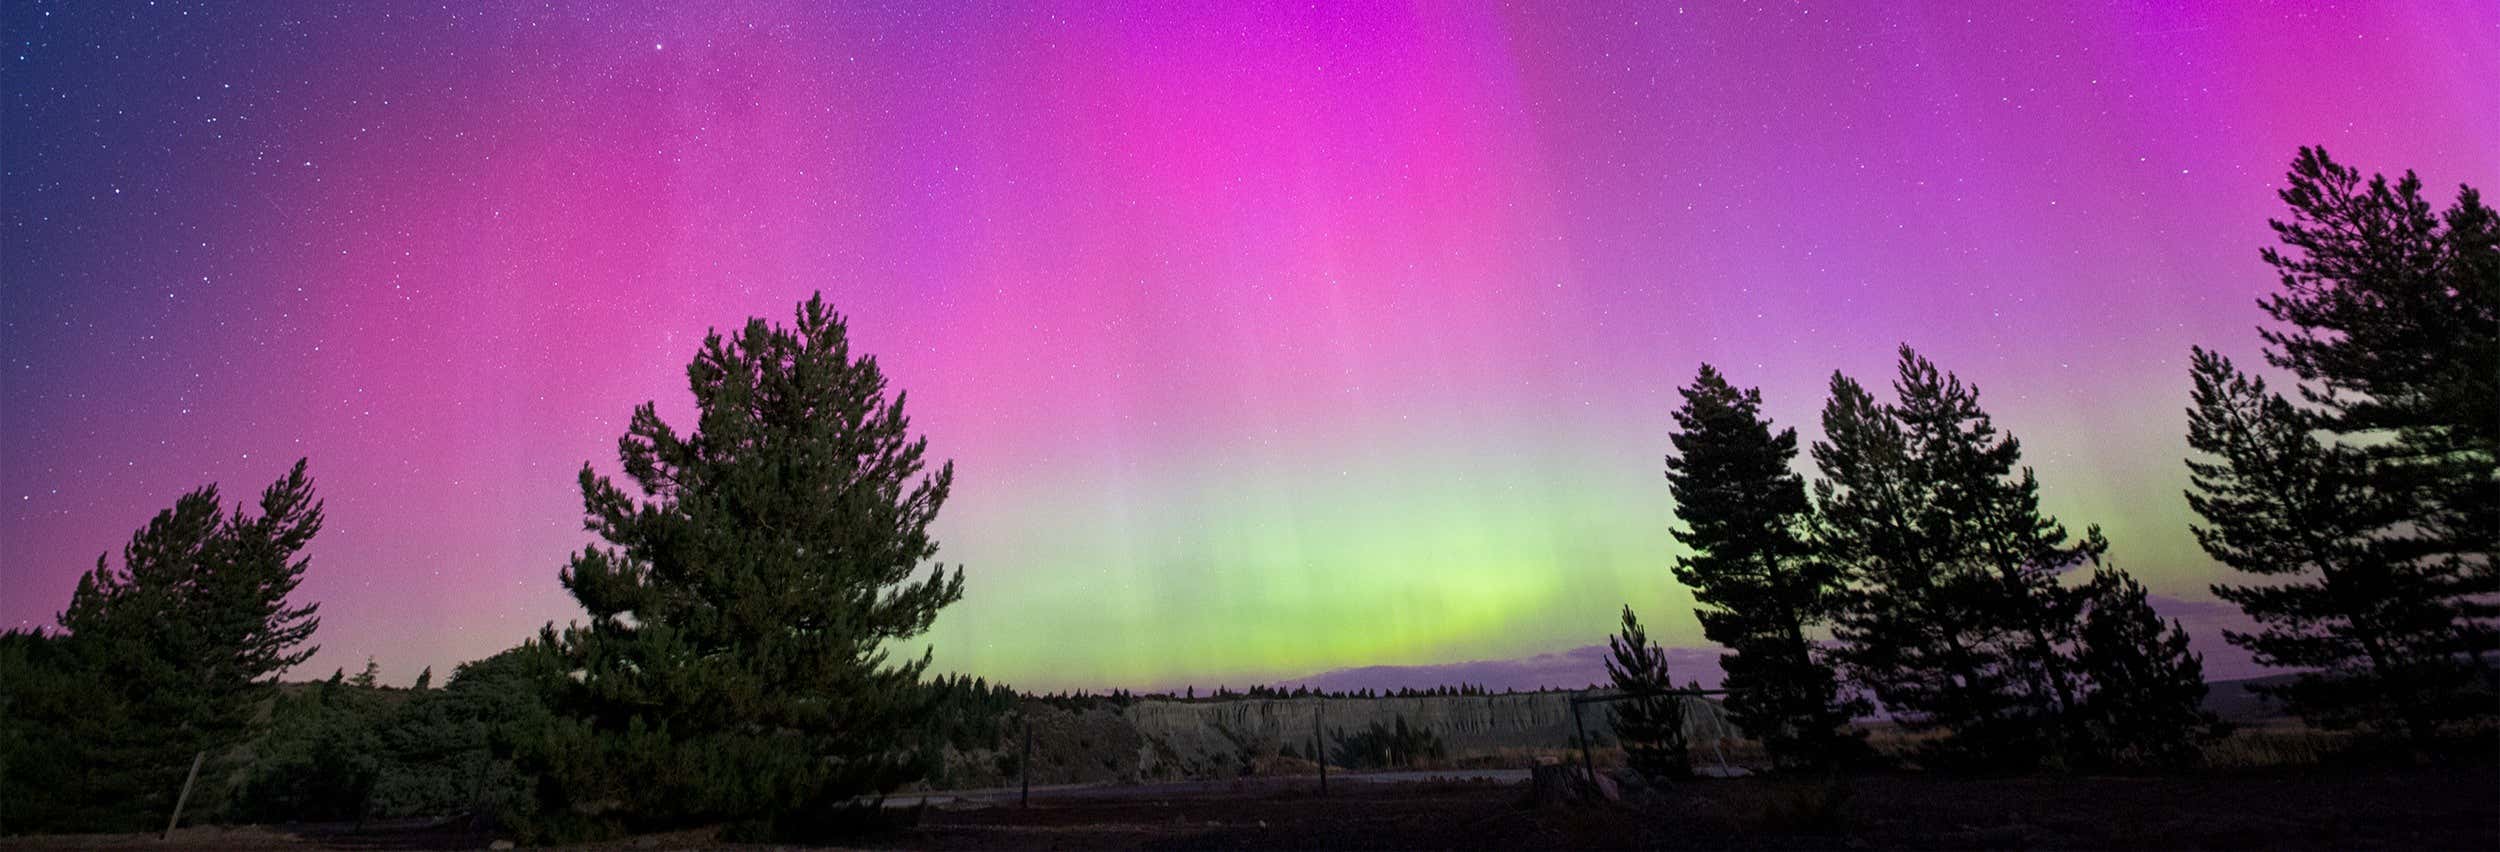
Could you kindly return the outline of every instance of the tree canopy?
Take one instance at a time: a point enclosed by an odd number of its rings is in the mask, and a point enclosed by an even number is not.
[[[800,305],[790,328],[752,320],[735,335],[710,334],[687,370],[699,421],[682,436],[647,403],[636,410],[618,453],[637,496],[585,466],[580,475],[587,526],[606,542],[577,554],[560,577],[591,618],[546,639],[580,679],[567,705],[591,735],[550,759],[569,802],[618,802],[579,829],[731,820],[775,836],[812,836],[923,771],[909,741],[927,659],[889,660],[892,644],[919,635],[963,591],[961,570],[920,572],[939,547],[928,531],[953,482],[952,463],[926,471],[925,440],[911,435],[902,392],[891,394],[874,357],[852,354],[844,320],[817,296]]]
[[[226,512],[218,487],[210,484],[183,495],[131,536],[117,565],[100,555],[94,568],[80,577],[68,607],[58,618],[63,636],[16,635],[10,680],[12,740],[44,755],[0,757],[12,794],[26,797],[12,812],[21,823],[81,828],[142,827],[165,818],[195,755],[214,759],[203,774],[223,773],[230,750],[250,737],[259,707],[274,693],[276,676],[311,656],[318,606],[290,601],[310,562],[301,553],[323,526],[323,511],[303,460],[260,493],[256,515],[240,503]],[[216,809],[214,788],[193,797],[194,814]]]
[[[2263,663],[2302,670],[2292,683],[2275,691],[2315,723],[2399,732],[2425,747],[2456,721],[2496,714],[2490,653],[2500,649],[2500,465],[2500,220],[2468,185],[2444,213],[2434,213],[2417,176],[2368,178],[2316,148],[2302,148],[2279,195],[2289,214],[2270,223],[2281,244],[2261,252],[2282,285],[2259,304],[2277,324],[2259,329],[2267,360],[2296,379],[2297,403],[2214,351],[2194,350],[2190,506],[2204,520],[2195,533],[2211,556],[2242,573],[2274,582],[2215,584],[2213,593],[2240,606],[2260,628],[2227,636]]]

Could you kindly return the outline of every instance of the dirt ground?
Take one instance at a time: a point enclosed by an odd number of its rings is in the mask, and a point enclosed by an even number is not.
[[[2500,848],[2500,771],[2444,769],[2211,775],[2160,778],[2068,777],[1961,779],[1911,775],[1857,777],[1841,787],[1755,778],[1688,782],[1664,791],[1630,793],[1622,804],[1528,807],[1524,785],[1481,782],[1339,785],[1326,798],[1307,788],[1196,792],[1165,797],[1076,797],[1016,805],[929,807],[916,827],[858,840],[861,847],[887,849],[1168,849],[1953,848]],[[486,841],[443,826],[185,828],[170,845],[148,835],[10,838],[11,848],[340,849],[476,848]],[[618,850],[716,848],[706,832],[693,831],[580,847]]]
[[[1344,788],[1327,799],[1302,790],[1252,798],[1205,796],[1157,801],[1104,801],[932,812],[918,828],[870,845],[912,849],[1036,848],[1067,849],[1363,849],[1988,847],[1993,848],[2500,848],[2500,772],[2480,771],[2342,774],[2334,777],[2032,778],[1980,780],[1905,776],[1861,777],[1850,782],[1836,809],[1823,806],[1835,798],[1823,785],[1752,779],[1697,781],[1609,806],[1532,808],[1523,805],[1523,787],[1485,783]]]

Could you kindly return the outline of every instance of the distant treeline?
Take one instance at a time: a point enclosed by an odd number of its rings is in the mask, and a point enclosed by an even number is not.
[[[1506,689],[1497,692],[1478,684],[1463,683],[1423,688],[1404,687],[1394,690],[1367,688],[1348,690],[1315,689],[1306,685],[1284,686],[1254,685],[1238,690],[1221,684],[1202,696],[1194,685],[1175,691],[1138,693],[1123,689],[1098,692],[1084,690],[1058,691],[1031,695],[1034,700],[1055,703],[1079,702],[1104,702],[1123,706],[1142,699],[1182,701],[1223,701],[1247,699],[1281,699],[1318,698],[1345,699],[1408,698],[1520,694],[1518,690]],[[1537,689],[1528,692],[1569,691],[1558,689]]]

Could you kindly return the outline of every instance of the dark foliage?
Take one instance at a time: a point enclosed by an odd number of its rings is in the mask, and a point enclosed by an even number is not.
[[[561,580],[590,614],[588,622],[545,637],[580,679],[565,701],[572,722],[554,727],[541,753],[543,816],[552,835],[596,835],[623,829],[731,822],[740,836],[817,837],[838,827],[926,769],[912,736],[924,696],[918,680],[929,659],[890,663],[890,644],[919,635],[963,590],[960,570],[914,578],[938,548],[928,531],[953,481],[951,463],[923,476],[925,441],[911,436],[902,393],[890,397],[874,357],[852,355],[843,320],[817,296],[799,306],[791,329],[752,320],[736,336],[710,335],[687,371],[700,416],[695,432],[682,436],[645,403],[618,447],[641,500],[585,467],[580,476],[589,527],[608,543],[576,555]]]
[[[314,687],[278,699],[273,710],[271,732],[256,744],[253,762],[234,804],[234,816],[246,822],[338,821],[362,818],[382,767],[377,731],[388,712],[388,703],[370,686],[353,685],[340,673]]]
[[[117,567],[99,555],[95,569],[82,576],[60,623],[66,637],[14,636],[9,640],[6,737],[12,750],[4,757],[12,830],[134,830],[161,826],[196,755],[209,759],[190,813],[215,813],[222,805],[216,780],[231,771],[229,756],[251,734],[255,713],[273,693],[275,676],[311,655],[317,605],[294,606],[287,601],[308,567],[300,553],[322,526],[322,510],[301,460],[285,476],[262,491],[256,516],[240,505],[226,513],[215,485],[187,493],[132,536]]]
[[[88,831],[132,825],[142,817],[122,812],[121,802],[98,797],[84,762],[116,740],[118,726],[127,711],[101,680],[81,670],[64,634],[14,630],[0,634],[0,820],[0,828],[11,834],[56,831]]]
[[[1744,733],[1763,742],[1777,767],[1796,768],[1843,762],[1863,749],[1863,741],[1845,732],[1852,717],[1863,709],[1843,699],[1832,667],[1820,658],[1809,632],[1829,619],[1839,591],[1836,561],[1814,559],[1801,534],[1810,509],[1803,479],[1789,468],[1798,453],[1794,429],[1772,430],[1757,390],[1738,390],[1705,363],[1673,415],[1678,430],[1670,437],[1677,452],[1666,459],[1666,474],[1682,526],[1672,532],[1694,554],[1678,558],[1673,573],[1705,607],[1696,611],[1706,637],[1731,650],[1721,658],[1729,713]]]
[[[2278,271],[2283,289],[2260,304],[2282,327],[2261,329],[2269,361],[2302,379],[2301,394],[2325,415],[2322,427],[2344,435],[2382,430],[2396,440],[2372,453],[2393,463],[2387,477],[2423,476],[2453,488],[2446,494],[2426,494],[2429,528],[2466,552],[2488,555],[2500,532],[2490,467],[2500,443],[2500,220],[2472,186],[2460,186],[2455,202],[2443,213],[2434,214],[2417,177],[2409,172],[2394,183],[2377,174],[2364,183],[2357,170],[2334,162],[2323,149],[2301,149],[2278,196],[2290,207],[2289,219],[2269,221],[2283,247],[2263,249],[2262,257]]]
[[[510,757],[515,744],[539,737],[549,722],[548,702],[564,679],[547,650],[530,644],[460,666],[444,689],[398,690],[373,686],[369,677],[348,678],[341,673],[320,684],[292,687],[275,701],[269,732],[251,745],[252,761],[242,779],[230,817],[240,821],[274,823],[471,815],[483,820],[524,820],[533,806],[528,794],[532,780],[518,773]]]
[[[1633,769],[1654,781],[1689,776],[1690,772],[1689,748],[1685,734],[1683,696],[1662,693],[1675,689],[1665,652],[1648,637],[1633,611],[1627,606],[1622,609],[1620,634],[1608,638],[1610,654],[1604,665],[1615,689],[1641,696],[1609,703],[1611,723]]]
[[[1330,758],[1332,764],[1352,769],[1388,769],[1412,767],[1423,761],[1442,759],[1445,755],[1445,748],[1435,733],[1423,727],[1410,727],[1401,714],[1389,726],[1376,722],[1352,734],[1336,733],[1332,738],[1337,741]]]
[[[925,697],[927,705],[922,717],[929,738],[960,749],[982,746],[998,741],[1007,720],[1022,698],[1007,684],[992,684],[983,678],[958,675],[941,675],[927,681]],[[1117,706],[1131,700],[1125,691],[1116,691],[1108,698]]]
[[[2208,690],[2200,657],[2190,650],[2188,633],[2175,621],[2164,622],[2151,607],[2146,587],[2120,570],[2105,566],[2097,570],[2083,592],[2085,603],[2075,657],[2085,691],[2078,708],[2089,748],[2086,758],[2099,765],[2126,768],[2184,768],[2199,761],[2204,747],[2225,731],[2219,720],[2202,708]]]
[[[2226,632],[2229,641],[2253,651],[2259,663],[2301,670],[2292,683],[2268,689],[2314,725],[2389,733],[2428,746],[2444,728],[2492,711],[2473,656],[2463,654],[2465,613],[2448,597],[2459,581],[2440,561],[2425,560],[2403,532],[2406,500],[2373,485],[2373,462],[2363,450],[2321,442],[2312,433],[2317,418],[2237,369],[2225,357],[2199,349],[2195,357],[2189,444],[2210,460],[2191,462],[2190,505],[2207,523],[2194,529],[2206,552],[2241,572],[2285,581],[2264,585],[2215,584],[2214,594],[2241,607],[2260,627],[2255,633]]]
[[[947,751],[966,752],[999,747],[1017,732],[1010,726],[1018,718],[1022,697],[1005,684],[992,684],[981,678],[958,675],[940,675],[926,682],[917,741],[921,765],[926,768],[926,784],[939,789],[959,786],[959,779],[950,774]],[[1104,700],[1123,707],[1130,699],[1125,691],[1116,691]],[[1012,761],[1013,755],[1000,755]]]
[[[1850,581],[1849,602],[1835,625],[1846,665],[1906,727],[1950,731],[1926,753],[1933,763],[2014,768],[2061,760],[2067,751],[2076,686],[2068,653],[2081,598],[2060,584],[2060,574],[2099,557],[2107,545],[2095,527],[2079,541],[2039,509],[2039,483],[2020,463],[2020,444],[1996,430],[1973,389],[1903,346],[1894,387],[1899,403],[1880,406],[1853,380],[1836,373],[1823,418],[1826,436],[1811,451],[1824,477],[1816,483],[1815,547]]]
[[[2303,148],[2280,195],[2291,216],[2271,223],[2283,246],[2262,252],[2283,286],[2260,304],[2281,326],[2261,329],[2269,361],[2297,376],[2303,406],[2277,395],[2214,352],[2196,351],[2189,443],[2203,458],[2191,461],[2191,505],[2206,522],[2196,534],[2213,557],[2243,572],[2284,581],[2268,585],[2216,584],[2216,594],[2241,606],[2262,629],[2229,637],[2268,664],[2307,670],[2278,693],[2312,722],[2400,734],[2427,748],[2467,720],[2497,713],[2489,656],[2500,646],[2500,573],[2493,556],[2500,539],[2500,298],[2500,218],[2467,186],[2444,214],[2434,214],[2417,177],[2368,179],[2317,149]]]

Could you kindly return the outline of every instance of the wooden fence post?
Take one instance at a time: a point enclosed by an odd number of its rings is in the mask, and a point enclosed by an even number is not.
[[[1314,714],[1314,739],[1312,745],[1315,760],[1318,764],[1320,793],[1324,796],[1328,794],[1328,780],[1327,767],[1328,757],[1325,743],[1324,718],[1325,697],[1316,700]]]
[[[1585,768],[1592,784],[1594,785],[1596,776],[1590,739],[1582,717],[1582,702],[1576,698],[1571,701],[1572,712],[1583,755]]]
[[[170,840],[171,833],[177,825],[205,757],[205,750],[196,753],[183,786],[179,794],[166,828],[159,840],[163,841]]]

